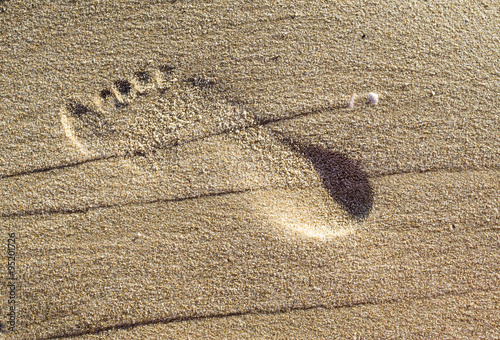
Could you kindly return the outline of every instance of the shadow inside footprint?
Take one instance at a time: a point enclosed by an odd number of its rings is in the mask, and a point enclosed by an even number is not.
[[[313,146],[300,146],[299,149],[308,160],[310,160],[323,182],[331,197],[337,202],[353,217],[360,219],[366,218],[370,212],[373,202],[373,191],[369,183],[367,174],[362,171],[355,160],[351,159],[340,153],[331,151],[321,147],[312,145]]]
[[[76,100],[70,99],[72,100],[68,100],[66,104],[66,108],[71,115],[78,117],[82,117],[90,113],[94,113],[91,109]]]
[[[120,80],[116,80],[114,84],[119,92],[121,94],[125,96],[129,96],[131,91],[132,87],[131,83],[127,80],[126,79],[122,79]]]

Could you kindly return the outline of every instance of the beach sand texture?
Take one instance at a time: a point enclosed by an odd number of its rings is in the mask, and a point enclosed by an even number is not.
[[[0,274],[0,339],[73,339],[246,338],[468,338],[500,339],[500,203],[500,4],[496,1],[192,1],[8,1],[0,2],[0,188],[1,238],[4,245],[10,232],[16,234],[16,331],[9,332],[6,314],[10,306],[6,297],[8,278]],[[367,101],[369,91],[380,95],[377,106]],[[352,110],[346,107],[353,92],[359,95]]]

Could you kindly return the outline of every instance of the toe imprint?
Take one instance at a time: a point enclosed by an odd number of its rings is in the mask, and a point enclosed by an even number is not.
[[[136,71],[129,79],[118,79],[109,87],[89,96],[79,96],[68,99],[61,112],[80,144],[85,146],[86,154],[101,155],[109,155],[146,154],[156,149],[160,149],[206,136],[246,126],[255,123],[249,115],[222,96],[222,92],[214,78],[197,75],[185,75],[168,65],[162,65],[153,69]]]

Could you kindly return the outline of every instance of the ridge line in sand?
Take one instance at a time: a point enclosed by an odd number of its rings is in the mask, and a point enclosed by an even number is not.
[[[166,198],[158,198],[147,200],[141,200],[126,202],[122,202],[111,204],[105,204],[76,208],[48,209],[46,210],[40,209],[20,211],[0,214],[0,218],[11,218],[28,216],[41,215],[71,214],[78,213],[85,213],[92,210],[116,208],[126,206],[136,206],[152,204],[163,202],[178,202],[197,199],[207,197],[213,197],[244,193],[254,191],[261,191],[279,189],[284,189],[278,186],[276,187],[262,187],[214,192],[182,197]],[[452,173],[456,173],[478,171],[496,171],[500,170],[500,166],[482,168],[461,168],[457,167],[453,168],[434,168],[430,169],[401,171],[382,173],[370,176],[367,178],[380,178],[408,174],[428,174],[441,172]]]
[[[21,211],[9,213],[2,213],[1,218],[10,218],[27,216],[40,215],[68,214],[81,213],[85,213],[92,210],[116,208],[126,206],[135,206],[159,203],[162,202],[179,202],[197,199],[207,197],[215,197],[234,194],[238,194],[253,191],[275,189],[273,188],[261,187],[263,188],[250,188],[238,190],[234,190],[206,193],[183,197],[163,198],[159,198],[148,200],[142,200],[126,202],[120,202],[112,204],[105,204],[76,208],[49,209],[45,210],[41,209],[37,209],[28,211]]]
[[[486,288],[471,288],[461,291],[452,290],[424,296],[412,296],[400,298],[375,299],[341,303],[328,305],[323,303],[307,306],[300,306],[284,307],[272,310],[256,309],[250,309],[225,313],[215,313],[203,315],[181,316],[177,316],[140,321],[134,322],[122,323],[114,325],[96,328],[89,330],[71,333],[71,332],[39,338],[39,340],[45,340],[71,338],[87,335],[96,335],[108,331],[123,329],[124,330],[144,326],[184,322],[198,320],[218,319],[242,316],[251,315],[271,315],[284,314],[297,311],[305,311],[318,309],[333,310],[346,309],[361,306],[370,306],[392,304],[403,302],[430,300],[448,296],[463,296],[471,293],[480,292],[491,292],[498,291],[498,289]]]

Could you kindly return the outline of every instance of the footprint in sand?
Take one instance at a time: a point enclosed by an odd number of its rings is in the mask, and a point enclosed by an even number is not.
[[[60,117],[65,134],[74,146],[88,157],[123,157],[146,173],[164,177],[187,178],[185,182],[178,185],[195,187],[200,196],[215,192],[250,191],[249,206],[265,220],[288,234],[324,239],[344,235],[353,230],[353,226],[368,215],[373,201],[372,191],[367,178],[354,161],[325,147],[302,145],[296,141],[291,141],[270,128],[267,123],[261,122],[225,95],[224,87],[213,77],[187,75],[170,65],[140,69],[127,79],[117,79],[109,87],[89,96],[69,97],[60,110]],[[220,183],[226,183],[223,189]]]

